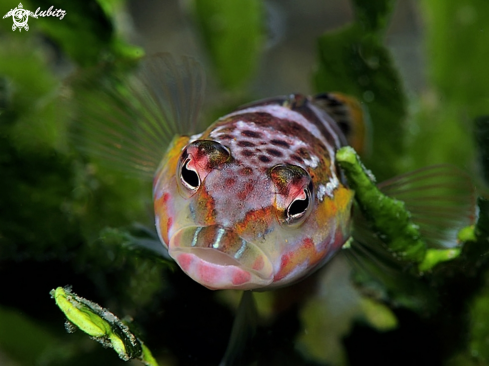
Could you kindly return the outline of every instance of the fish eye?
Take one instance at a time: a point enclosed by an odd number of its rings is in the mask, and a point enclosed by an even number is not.
[[[189,189],[194,191],[198,189],[200,185],[200,179],[196,171],[188,166],[190,159],[187,159],[184,164],[182,164],[180,175],[180,178],[184,186]]]
[[[303,217],[307,211],[310,201],[309,195],[310,197],[309,191],[305,189],[304,192],[304,197],[295,199],[288,207],[286,211],[286,222],[290,223],[299,219]]]
[[[187,145],[182,151],[176,170],[179,176],[178,182],[183,187],[187,194],[194,195],[202,185],[209,173],[214,170],[218,170],[225,164],[231,160],[231,155],[229,150],[224,146],[212,140],[195,140]]]
[[[313,188],[313,184],[310,175],[301,167],[289,164],[282,164],[272,168],[270,172],[270,176],[275,186],[276,192],[275,204],[278,209],[279,214],[278,218],[280,222],[290,225],[299,223],[304,219],[312,206]]]

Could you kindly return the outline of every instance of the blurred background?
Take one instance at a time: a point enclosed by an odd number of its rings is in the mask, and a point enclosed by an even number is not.
[[[353,9],[350,1],[325,1],[307,0],[300,3],[293,1],[264,1],[264,44],[258,59],[258,65],[255,75],[249,81],[252,93],[258,98],[295,92],[310,93],[314,92],[311,82],[312,72],[315,66],[317,57],[317,39],[325,32],[344,26],[353,20]],[[189,7],[191,2],[152,1],[128,2],[128,11],[130,15],[134,42],[144,48],[148,54],[165,51],[177,54],[186,54],[193,55],[207,62],[202,38],[189,16]],[[423,19],[418,1],[403,0],[395,3],[385,34],[384,41],[391,51],[408,90],[412,92],[420,92],[424,86],[423,41]]]
[[[229,291],[212,292],[193,282],[171,263],[134,248],[132,239],[145,236],[152,224],[151,186],[125,174],[107,170],[98,162],[73,149],[67,137],[73,111],[60,98],[64,79],[103,62],[163,52],[191,55],[204,65],[209,83],[205,116],[209,122],[242,104],[264,97],[293,93],[343,92],[355,96],[370,113],[371,146],[363,161],[380,181],[429,164],[452,163],[468,172],[484,196],[489,167],[483,147],[489,145],[486,123],[474,129],[474,120],[489,114],[489,22],[489,4],[484,0],[447,1],[441,0],[327,0],[237,0],[91,1],[32,0],[21,2],[26,10],[65,9],[65,18],[46,17],[28,19],[29,31],[13,31],[11,16],[0,21],[0,366],[41,365],[139,365],[140,361],[125,362],[80,331],[69,335],[64,328],[65,319],[48,292],[56,287],[70,285],[76,293],[105,307],[131,324],[131,329],[149,346],[160,365],[217,365],[227,345],[240,293]],[[342,252],[309,283],[274,293],[256,293],[260,318],[256,337],[236,364],[299,365],[489,365],[488,338],[489,293],[487,289],[486,236],[478,239],[478,248],[457,262],[422,278],[398,273],[389,281],[352,277],[351,266]],[[0,16],[19,5],[17,1],[5,0],[0,5]]]

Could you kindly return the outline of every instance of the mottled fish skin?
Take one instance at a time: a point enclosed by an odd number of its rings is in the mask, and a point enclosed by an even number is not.
[[[335,151],[348,143],[339,127],[314,98],[295,94],[255,102],[221,118],[200,135],[179,137],[174,140],[156,174],[154,184],[154,195],[157,230],[169,253],[192,279],[211,289],[269,289],[292,283],[309,274],[326,262],[349,238],[353,194],[335,163]]]

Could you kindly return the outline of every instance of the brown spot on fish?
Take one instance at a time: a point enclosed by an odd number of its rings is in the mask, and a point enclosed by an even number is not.
[[[254,182],[252,181],[248,181],[245,185],[243,190],[239,191],[237,195],[238,199],[243,200],[245,200],[254,189]]]
[[[275,149],[269,148],[265,150],[268,151],[266,152],[273,156],[277,157],[281,157],[284,155],[279,151]]]
[[[297,155],[292,155],[291,158],[292,159],[300,163],[303,163],[303,159]]]
[[[290,145],[285,141],[277,139],[273,139],[269,142],[272,144],[276,146],[280,146],[288,149],[289,147],[290,149]]]
[[[243,150],[241,153],[242,155],[246,157],[250,157],[254,155],[254,153],[252,151],[248,150]]]
[[[252,138],[261,138],[262,136],[259,132],[255,132],[250,130],[244,130],[240,133],[244,136]]]
[[[254,147],[257,146],[253,143],[249,141],[239,141],[237,144],[238,146],[243,147]]]
[[[268,157],[264,155],[261,155],[257,158],[262,162],[267,163],[271,162],[271,159]]]
[[[300,156],[305,159],[310,159],[310,155],[306,148],[300,148],[297,152],[299,155]]]
[[[225,181],[225,185],[229,186],[233,186],[236,182],[237,181],[233,178],[227,178]]]
[[[294,131],[299,132],[303,132],[301,131],[305,128],[303,127],[296,122],[292,122],[291,129]]]
[[[221,139],[223,139],[230,140],[234,138],[232,135],[226,134],[221,135],[217,136]]]

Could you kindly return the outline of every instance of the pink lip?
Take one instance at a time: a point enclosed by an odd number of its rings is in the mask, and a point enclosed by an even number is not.
[[[242,239],[232,230],[218,226],[209,226],[207,227],[192,227],[179,230],[170,240],[169,253],[177,262],[184,272],[197,282],[211,289],[237,289],[246,290],[265,287],[273,282],[273,268],[268,258],[257,246]]]

